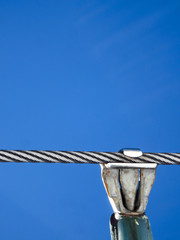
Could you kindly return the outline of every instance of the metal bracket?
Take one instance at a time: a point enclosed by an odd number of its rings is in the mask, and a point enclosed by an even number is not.
[[[102,179],[109,198],[109,200],[115,213],[123,215],[140,215],[145,212],[150,192],[155,179],[157,164],[151,163],[110,163],[106,164],[101,164],[102,174]],[[131,157],[138,157],[142,155],[142,152],[138,149],[124,149],[120,151],[125,155]]]

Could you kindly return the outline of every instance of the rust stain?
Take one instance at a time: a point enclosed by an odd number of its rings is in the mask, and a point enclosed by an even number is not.
[[[108,188],[108,185],[106,181],[104,181],[104,183],[108,196],[110,195]]]

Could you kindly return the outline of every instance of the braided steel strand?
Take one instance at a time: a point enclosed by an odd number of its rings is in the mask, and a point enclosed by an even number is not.
[[[143,155],[139,157],[134,158],[126,156],[122,153],[108,152],[96,152],[92,151],[87,152],[77,151],[41,151],[33,150],[29,151],[19,150],[0,150],[0,162],[25,162],[40,163],[44,162],[49,163],[89,163],[93,164],[106,163],[151,163],[164,164],[168,165],[171,164],[175,164],[180,165],[180,153],[143,153]]]

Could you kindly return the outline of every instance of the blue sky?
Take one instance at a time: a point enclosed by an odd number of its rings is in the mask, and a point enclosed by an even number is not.
[[[138,147],[147,152],[180,152],[179,138],[180,134],[180,83],[179,79],[180,75],[179,66],[180,54],[179,1],[62,1],[22,1],[0,0],[0,85],[1,89],[0,100],[0,149],[78,150],[107,151],[117,151],[124,147]],[[21,240],[44,239],[82,240],[110,239],[109,232],[109,218],[112,211],[100,178],[100,167],[93,165],[33,164],[2,164],[0,170],[0,210],[1,239],[5,240],[14,239]],[[180,170],[178,166],[159,166],[157,176],[150,198],[147,211],[152,227],[154,239],[168,240],[179,236],[180,193],[179,182]]]

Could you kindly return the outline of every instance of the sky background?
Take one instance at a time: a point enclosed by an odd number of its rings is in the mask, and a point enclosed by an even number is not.
[[[142,1],[104,1],[100,0],[82,1],[33,0],[29,1],[15,0],[0,0],[0,114],[0,149],[70,150],[115,151],[125,147],[137,147],[146,152],[180,152],[180,72],[179,68],[180,54],[179,1],[152,0]],[[0,239],[5,240],[58,240],[110,240],[109,227],[109,219],[112,213],[100,176],[100,169],[99,165],[59,164],[34,164],[0,163]],[[161,239],[165,240],[178,239],[180,234],[179,222],[180,206],[180,166],[158,166],[157,175],[150,197],[147,209],[147,214],[150,220],[155,240]]]

